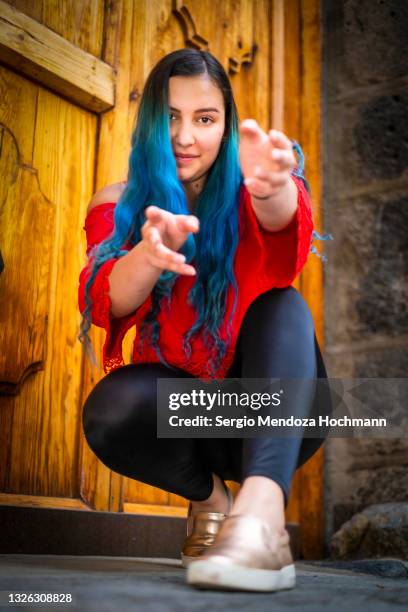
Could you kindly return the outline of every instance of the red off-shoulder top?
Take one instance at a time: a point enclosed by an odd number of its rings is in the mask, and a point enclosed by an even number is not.
[[[160,327],[160,339],[158,345],[163,356],[170,365],[178,367],[200,378],[223,378],[232,363],[240,325],[249,306],[259,295],[273,288],[281,288],[291,285],[306,263],[310,251],[314,226],[310,198],[302,180],[296,176],[292,175],[298,189],[298,206],[295,215],[286,227],[278,231],[268,231],[261,226],[252,207],[250,195],[245,185],[241,185],[239,197],[239,228],[240,238],[234,261],[234,270],[239,291],[237,305],[232,324],[231,342],[215,376],[210,374],[208,367],[210,354],[204,343],[201,335],[193,337],[191,341],[192,353],[188,360],[183,350],[183,334],[193,325],[197,315],[187,300],[188,293],[195,281],[195,277],[179,275],[173,289],[170,308],[163,307],[158,316]],[[106,336],[103,348],[103,366],[106,374],[124,364],[122,349],[122,341],[127,331],[135,325],[137,330],[151,306],[151,295],[133,312],[121,318],[115,318],[110,315],[109,275],[118,258],[112,258],[104,263],[98,271],[90,292],[93,303],[91,314],[93,324],[106,330]],[[93,208],[87,216],[84,227],[87,239],[87,255],[94,246],[110,235],[114,225],[113,215],[116,202],[106,202]],[[133,363],[161,362],[154,349],[145,339],[142,347],[137,332],[133,347]],[[79,277],[78,300],[81,313],[85,310],[84,288],[90,272],[91,258],[81,272]],[[225,318],[220,330],[221,338],[226,339],[227,324],[233,305],[233,290],[230,286]]]

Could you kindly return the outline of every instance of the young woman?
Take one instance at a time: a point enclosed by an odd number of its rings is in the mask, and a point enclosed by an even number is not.
[[[83,316],[80,338],[89,354],[93,355],[87,333],[92,323],[107,330],[102,359],[106,375],[94,388],[84,404],[83,423],[86,440],[103,463],[116,472],[189,499],[187,537],[182,553],[189,583],[198,587],[273,590],[295,586],[295,571],[285,527],[285,512],[294,471],[314,454],[324,438],[170,439],[156,437],[156,386],[158,378],[327,378],[310,311],[302,296],[290,285],[306,262],[314,233],[309,188],[302,174],[302,158],[297,168],[294,150],[302,157],[300,147],[276,129],[266,134],[253,119],[239,123],[229,79],[220,63],[208,52],[182,48],[162,58],[150,73],[143,91],[129,159],[128,181],[103,188],[91,199],[85,224],[89,260],[80,277],[79,304]],[[323,399],[309,385],[291,399],[295,415],[309,415]],[[124,365],[120,344],[127,330],[136,325],[132,364]],[[235,501],[224,480],[242,483]]]

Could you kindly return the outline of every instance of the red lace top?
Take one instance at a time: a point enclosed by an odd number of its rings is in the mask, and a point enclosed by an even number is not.
[[[267,231],[260,224],[253,210],[249,193],[245,185],[241,186],[239,200],[239,218],[240,238],[234,261],[234,270],[239,290],[236,309],[232,324],[231,342],[216,374],[216,378],[223,378],[232,363],[240,325],[249,306],[259,295],[271,289],[290,286],[306,263],[310,250],[314,226],[310,198],[302,180],[292,175],[298,189],[298,207],[295,215],[286,227],[278,231]],[[180,275],[174,284],[170,308],[166,305],[159,311],[160,335],[158,345],[164,358],[169,364],[183,369],[195,376],[205,379],[211,378],[208,367],[210,354],[203,341],[201,334],[191,339],[192,356],[187,360],[183,350],[183,335],[195,321],[196,313],[187,301],[188,292],[195,281],[195,277]],[[151,304],[151,295],[132,313],[120,318],[110,316],[109,275],[118,258],[111,258],[100,267],[90,291],[93,304],[91,313],[93,324],[107,330],[103,350],[103,366],[106,374],[124,364],[122,353],[122,341],[127,331],[133,326],[139,327]],[[114,227],[113,214],[115,202],[109,202],[95,206],[86,217],[84,229],[87,237],[87,256],[92,247],[108,237]],[[133,348],[133,363],[150,362],[161,362],[154,349],[145,339],[142,347],[137,333]],[[84,288],[90,271],[90,260],[80,273],[78,295],[80,312],[85,310]],[[225,341],[227,325],[232,308],[234,295],[230,286],[225,317],[219,333]]]

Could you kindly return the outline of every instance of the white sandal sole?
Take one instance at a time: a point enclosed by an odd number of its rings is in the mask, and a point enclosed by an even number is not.
[[[199,557],[195,556],[187,556],[182,553],[181,554],[181,562],[183,567],[185,568],[189,567],[190,563],[199,559]]]
[[[205,589],[212,588],[227,590],[272,591],[294,588],[296,582],[296,573],[294,564],[285,566],[279,570],[269,570],[245,567],[231,564],[224,564],[209,560],[196,560],[188,566],[187,577],[187,583],[196,587]]]

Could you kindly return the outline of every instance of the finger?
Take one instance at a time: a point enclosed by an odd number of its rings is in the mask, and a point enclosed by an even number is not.
[[[191,232],[198,232],[200,223],[198,218],[192,215],[177,215],[176,218],[177,227],[180,231]]]
[[[288,178],[288,174],[287,170],[281,170],[272,172],[265,170],[260,166],[256,166],[254,175],[255,174],[254,178],[259,181],[269,183],[273,185],[278,184],[284,183]]]
[[[145,236],[146,239],[149,243],[152,248],[156,247],[158,244],[162,242],[161,234],[160,233],[158,229],[153,225],[146,229]]]
[[[293,152],[291,151],[274,148],[271,153],[271,156],[273,160],[278,162],[281,170],[285,170],[285,169],[289,170],[293,169],[296,165],[296,161]]]
[[[263,183],[268,183],[272,185],[279,185],[283,183],[288,180],[288,171],[283,171],[279,172],[273,172],[265,173],[261,176],[256,179]]]
[[[160,213],[161,209],[158,207],[153,205],[149,205],[145,210],[145,214],[149,214],[147,215],[150,217]]]
[[[260,134],[263,134],[263,131],[258,124],[256,120],[252,119],[244,119],[239,125],[239,129],[242,134],[251,138],[258,138]]]
[[[263,180],[261,179],[267,179],[270,173],[271,172],[266,171],[262,166],[256,166],[254,169],[254,173],[253,177],[256,178]]]
[[[160,237],[160,241],[156,241],[157,237],[153,238],[149,237],[155,244],[152,247],[152,260],[153,265],[179,273],[190,275],[195,275],[195,269],[191,266],[185,263],[185,256],[170,249],[163,244]],[[150,230],[149,235],[154,234],[158,230],[153,226]]]
[[[176,263],[174,264],[184,263],[186,258],[183,254],[173,251],[167,247],[161,242],[160,242],[155,245],[154,250],[154,255],[164,260],[169,263]]]
[[[146,233],[146,237],[152,250],[153,255],[160,258],[164,259],[169,262],[180,263],[184,263],[186,258],[182,253],[179,253],[170,249],[166,246],[163,243],[161,235],[159,231],[155,226],[151,226]]]
[[[269,184],[274,188],[281,187],[283,187],[288,180],[288,175],[287,171],[283,171],[285,172],[276,172],[271,174],[268,180]]]
[[[187,264],[179,263],[172,261],[165,259],[167,258],[158,257],[153,255],[151,258],[151,263],[155,266],[165,270],[169,270],[176,273],[191,276],[195,275],[196,271],[194,267]]]
[[[240,124],[239,126],[241,130],[247,130],[245,129],[252,130],[258,130],[259,126],[256,120],[249,118],[248,119],[244,119]]]
[[[282,132],[277,130],[269,130],[269,137],[275,147],[282,149],[292,150],[292,143],[288,137]]]
[[[148,219],[153,223],[157,223],[165,218],[167,212],[160,208],[153,205],[149,205],[145,210],[145,214]]]
[[[244,182],[247,187],[250,186],[252,192],[257,196],[262,197],[266,196],[271,193],[271,189],[276,191],[278,188],[283,187],[288,179],[288,172],[276,172],[271,174],[266,178],[249,178],[244,180]]]
[[[265,170],[262,166],[256,166],[254,172],[254,176],[249,178],[255,178],[261,181],[271,182],[271,177],[272,177],[276,175],[280,175],[285,173],[284,172],[280,166],[278,170],[271,171],[269,170]],[[281,164],[277,164],[278,166]]]
[[[250,188],[250,193],[256,196],[261,197],[265,197],[269,195],[271,191],[271,184],[266,181],[261,179],[253,178],[249,178],[244,180],[245,185]]]
[[[146,235],[146,239],[147,239],[151,248],[152,254],[156,257],[162,259],[167,263],[181,264],[185,262],[185,257],[183,254],[173,251],[164,245],[160,233],[155,226],[151,226]]]

